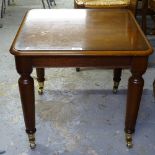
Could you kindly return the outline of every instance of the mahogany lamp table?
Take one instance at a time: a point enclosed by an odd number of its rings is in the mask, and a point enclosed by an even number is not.
[[[10,52],[15,56],[16,67],[17,71],[20,75],[19,81],[18,81],[24,117],[26,129],[28,135],[31,148],[35,148],[35,134],[36,130],[35,125],[35,107],[34,86],[34,82],[31,76],[33,68],[37,68],[37,79],[39,83],[39,93],[42,95],[44,83],[44,68],[55,67],[98,67],[114,69],[114,81],[115,85],[114,88],[116,93],[121,76],[121,69],[130,69],[132,74],[129,79],[128,88],[125,125],[125,129],[127,145],[128,147],[132,147],[132,135],[134,132],[144,83],[142,76],[146,72],[148,61],[148,57],[152,52],[152,48],[140,28],[131,12],[126,9],[113,9],[109,10],[99,9],[66,9],[51,10],[35,9],[28,12],[25,16],[15,38],[11,47]]]

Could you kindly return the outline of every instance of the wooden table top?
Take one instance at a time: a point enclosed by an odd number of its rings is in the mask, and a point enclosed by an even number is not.
[[[52,10],[44,9],[35,9],[29,11],[24,18],[12,45],[10,51],[14,55],[18,56],[22,56],[59,55],[81,55],[85,56],[89,55],[96,56],[144,56],[148,55],[152,53],[152,48],[144,35],[132,14],[129,10],[120,9],[116,10],[90,9],[50,9]]]

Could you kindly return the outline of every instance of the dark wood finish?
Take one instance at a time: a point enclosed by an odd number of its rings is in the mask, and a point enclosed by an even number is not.
[[[114,6],[109,5],[108,0],[107,2],[107,6],[105,8],[109,9],[112,8],[118,8],[116,9],[120,8],[124,9],[122,8],[127,8],[131,10],[134,15],[135,15],[137,6],[137,0],[131,0],[128,6],[122,6],[122,4],[119,4],[114,7]],[[97,7],[92,6],[90,7],[86,7],[85,5],[81,5],[80,3],[80,6],[77,2],[77,0],[74,0],[74,8],[78,9],[79,8],[89,8],[94,9],[92,8],[97,8]],[[98,9],[102,9],[105,7],[101,6],[99,7],[98,7]],[[80,68],[76,68],[76,71],[79,72],[80,70]],[[115,74],[115,69],[114,71],[114,76]],[[115,81],[113,78],[114,82],[116,82],[118,81]],[[115,83],[114,86],[115,88]]]
[[[120,68],[116,69],[114,69],[114,75],[113,79],[114,81],[119,83],[121,80],[122,69]]]
[[[63,10],[59,11],[59,9],[45,10],[32,10],[28,13],[24,19],[16,37],[13,44],[11,49],[11,53],[17,56],[62,56],[64,55],[69,56],[73,55],[74,56],[126,56],[126,55],[135,56],[149,55],[151,52],[150,48],[148,48],[149,44],[147,40],[142,32],[134,17],[130,11],[121,9],[115,10],[105,10],[99,9],[95,10],[95,15],[93,9],[75,9]],[[54,18],[53,14],[57,14]],[[65,12],[66,16],[63,16]],[[69,14],[72,13],[72,15]]]
[[[37,81],[40,82],[44,82],[45,80],[44,75],[45,77],[45,72],[44,68],[36,68],[37,77]]]
[[[142,76],[145,72],[147,68],[147,58],[145,57],[135,57],[137,58],[133,58],[131,69],[132,76],[129,78],[128,89],[127,106],[126,112],[125,129],[126,133],[133,133],[135,130],[135,126],[137,117],[140,104],[140,102],[142,94],[143,89],[144,81],[142,77]]]
[[[121,80],[122,69],[120,68],[116,68],[116,70],[115,68],[113,72],[115,73],[113,73],[114,75],[113,79],[114,83],[113,89],[113,93],[117,93],[118,87]]]
[[[33,79],[30,75],[32,72],[32,65],[28,58],[23,58],[17,59],[16,57],[16,66],[17,72],[21,75],[18,82],[19,84],[19,88],[20,92],[21,100],[23,111],[25,123],[26,128],[26,132],[30,134],[31,134],[35,133],[36,129],[35,128],[35,105],[34,88],[34,83]],[[27,63],[28,62],[30,63]]]
[[[39,79],[43,79],[43,68],[48,67],[100,67],[104,68],[115,69],[115,77],[119,82],[121,73],[120,68],[124,69],[125,68],[131,69],[132,76],[129,80],[127,110],[126,117],[125,130],[128,134],[134,132],[142,91],[143,85],[142,73],[143,74],[147,68],[147,58],[152,52],[152,48],[140,28],[131,12],[127,10],[89,10],[71,9],[69,10],[31,10],[25,17],[20,27],[12,45],[10,51],[15,57],[17,70],[20,75],[19,85],[26,127],[27,131],[35,132],[35,122],[34,91],[34,87],[33,80],[30,75],[32,71],[32,68],[41,68],[38,71]]]

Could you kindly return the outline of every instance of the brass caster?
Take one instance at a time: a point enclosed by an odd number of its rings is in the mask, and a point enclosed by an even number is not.
[[[80,72],[80,68],[76,68],[76,72]]]
[[[36,145],[35,142],[35,134],[28,134],[29,141],[30,147],[31,149],[35,149]]]
[[[116,94],[118,90],[119,82],[114,81],[113,92],[115,94]]]
[[[133,147],[132,138],[132,134],[130,134],[126,133],[126,143],[128,144],[126,144],[128,148],[132,148]]]
[[[38,91],[39,95],[42,95],[43,93],[44,86],[44,82],[38,82]]]
[[[36,144],[34,143],[30,143],[30,147],[31,149],[35,149],[36,148]]]

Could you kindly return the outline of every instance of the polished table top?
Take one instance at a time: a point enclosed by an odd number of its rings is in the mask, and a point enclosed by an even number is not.
[[[147,68],[148,55],[152,53],[152,48],[141,30],[131,12],[127,10],[105,10],[101,9],[95,10],[76,9],[66,10],[38,10],[30,10],[24,19],[13,43],[11,47],[10,52],[15,55],[16,68],[18,73],[21,75],[18,82],[23,111],[26,129],[29,138],[30,146],[33,150],[35,147],[35,135],[36,130],[35,125],[35,104],[34,81],[31,75],[33,68],[37,68],[37,80],[39,84],[39,93],[42,94],[45,80],[44,73],[44,68],[51,67],[100,67],[114,69],[114,92],[116,92],[121,78],[121,74],[122,70],[127,68],[131,70],[131,76],[128,83],[128,92],[126,111],[125,125],[126,141],[128,147],[132,147],[132,135],[134,132],[143,89],[144,81],[142,77]]]
[[[137,56],[149,55],[152,51],[152,49],[149,43],[142,32],[130,11],[122,9],[115,10],[89,9],[53,9],[51,10],[35,9],[29,11],[26,15],[17,34],[13,44],[11,48],[11,53],[18,56],[33,55],[37,56],[38,55],[93,55],[106,56],[110,55],[117,56],[128,56],[132,55]]]

